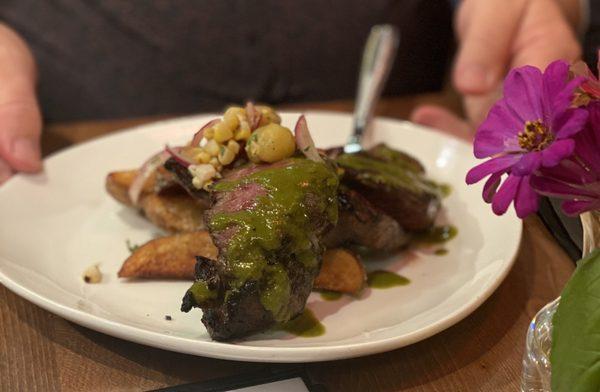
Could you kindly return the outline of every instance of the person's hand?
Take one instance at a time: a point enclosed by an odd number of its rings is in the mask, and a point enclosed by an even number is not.
[[[18,171],[36,172],[42,169],[40,149],[40,136],[42,124],[40,112],[35,92],[36,76],[36,66],[32,55],[24,41],[11,29],[0,23],[0,185]]]
[[[463,0],[456,14],[455,23],[456,34],[459,41],[459,49],[453,69],[452,80],[454,87],[463,97],[466,120],[460,119],[446,109],[430,105],[417,108],[411,115],[411,120],[418,123],[440,129],[464,138],[471,138],[477,126],[485,117],[490,107],[501,96],[501,84],[505,75],[510,68],[526,65],[536,66],[543,70],[550,62],[559,59],[570,61],[578,59],[582,53],[574,32],[574,27],[579,21],[579,0]]]

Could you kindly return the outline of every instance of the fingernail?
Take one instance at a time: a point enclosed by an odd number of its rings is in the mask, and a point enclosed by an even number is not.
[[[479,64],[468,64],[458,69],[459,89],[474,93],[485,92],[493,86],[494,78],[493,74]]]
[[[13,143],[11,151],[15,158],[20,161],[25,162],[36,168],[41,165],[40,160],[40,151],[38,143],[31,139],[22,137],[17,139]]]
[[[12,170],[8,164],[2,160],[0,158],[0,184],[4,183],[7,180],[13,175]]]

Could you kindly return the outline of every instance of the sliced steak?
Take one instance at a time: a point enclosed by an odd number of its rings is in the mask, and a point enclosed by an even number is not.
[[[354,190],[344,189],[338,193],[339,213],[338,225],[328,232],[324,239],[324,244],[329,248],[337,247],[348,244],[360,245],[376,252],[387,252],[396,250],[408,244],[410,237],[402,228],[398,222],[374,206],[366,199]]]
[[[423,166],[415,159],[406,154],[390,149],[382,144],[369,151],[353,154],[338,154],[334,161],[344,170],[341,183],[358,192],[374,205],[399,222],[402,227],[409,231],[424,231],[432,226],[440,208],[440,193],[438,187],[432,182],[425,178]]]
[[[195,282],[185,295],[182,306],[183,312],[199,306],[203,311],[202,321],[214,340],[228,340],[242,337],[265,329],[277,323],[285,322],[302,312],[320,266],[323,249],[321,242],[322,235],[336,223],[338,179],[333,168],[326,164],[313,162],[306,159],[293,158],[270,165],[249,165],[232,171],[214,185],[211,192],[212,206],[205,214],[205,222],[219,251],[219,258],[208,267],[206,260],[199,259]]]

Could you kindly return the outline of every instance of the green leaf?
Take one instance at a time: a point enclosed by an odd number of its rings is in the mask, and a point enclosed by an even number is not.
[[[552,345],[550,360],[552,368],[551,391],[558,392],[567,391],[571,392],[600,391],[600,249],[597,249],[585,258],[579,261],[577,269],[563,290],[558,308],[553,318]]]

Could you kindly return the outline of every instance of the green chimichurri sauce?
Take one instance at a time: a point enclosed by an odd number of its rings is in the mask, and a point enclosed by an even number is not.
[[[439,248],[441,249],[436,249],[434,252],[434,254],[438,256],[442,256],[448,254],[448,250],[444,248]]]
[[[209,300],[217,298],[217,293],[209,289],[206,283],[201,281],[195,281],[189,290],[193,296],[195,301],[199,304]]]
[[[368,286],[372,288],[383,289],[399,286],[409,285],[410,281],[409,279],[393,272],[386,271],[380,270],[368,272],[367,278],[367,282]]]
[[[266,194],[256,198],[256,203],[250,208],[235,212],[224,212],[213,215],[208,223],[210,230],[217,232],[235,226],[235,230],[227,247],[223,250],[227,264],[228,271],[234,279],[228,283],[234,290],[250,280],[258,281],[261,302],[266,309],[271,311],[276,321],[285,321],[290,317],[288,306],[291,293],[291,284],[286,270],[280,262],[273,257],[277,253],[285,253],[293,256],[308,269],[317,268],[319,252],[312,243],[314,222],[315,217],[326,219],[332,224],[337,223],[337,192],[339,180],[334,170],[329,165],[301,158],[292,158],[280,166],[262,170],[239,179],[218,181],[214,187],[214,191],[233,191],[246,184],[253,183],[259,184],[266,190]]]
[[[437,193],[436,186],[425,180],[421,173],[416,172],[394,162],[387,162],[372,158],[363,154],[358,153],[356,154],[343,154],[337,157],[336,161],[341,167],[358,171],[357,179],[364,181],[368,181],[396,188],[406,189],[418,194],[426,192]]]
[[[448,241],[454,238],[458,234],[458,230],[455,226],[451,225],[445,225],[441,226],[435,226],[428,230],[415,236],[415,242],[419,243],[430,244],[443,243]]]
[[[334,301],[339,299],[342,297],[342,293],[333,291],[322,291],[320,294],[321,298],[327,301]]]
[[[280,329],[297,336],[306,337],[315,337],[323,335],[325,332],[325,326],[316,318],[311,310],[305,308],[302,314],[289,321],[280,325]]]

